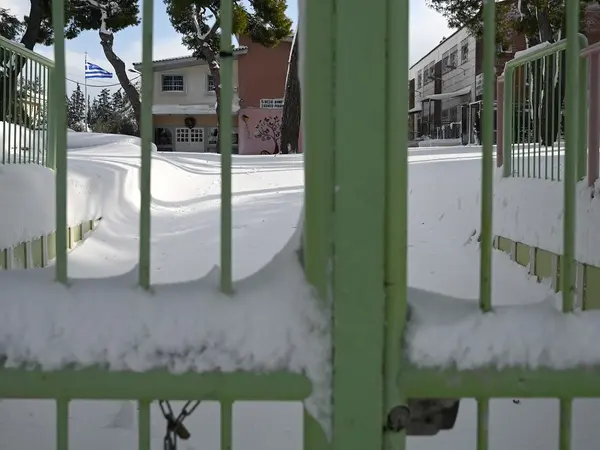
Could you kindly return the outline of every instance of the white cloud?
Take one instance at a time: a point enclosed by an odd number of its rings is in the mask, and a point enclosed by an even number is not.
[[[439,44],[443,37],[449,37],[454,31],[449,28],[445,19],[442,15],[427,7],[422,0],[411,0],[410,5],[409,33],[410,39],[410,64],[412,65],[434,48]]]
[[[23,0],[0,0],[0,8],[9,9],[13,15],[20,17],[25,15],[28,13],[30,4],[29,5],[29,1]]]
[[[74,49],[76,42],[66,41],[66,69],[68,81],[67,88],[69,92],[76,87],[76,82],[84,85],[84,69],[85,53]],[[136,40],[132,42],[116,33],[114,44],[114,51],[125,63],[128,69],[132,68],[133,63],[141,61],[142,40]],[[162,59],[180,56],[186,56],[191,53],[182,45],[179,36],[154,42],[153,49],[153,59]],[[106,59],[99,43],[96,43],[88,55],[88,60],[97,64],[109,71],[114,72],[111,65]],[[90,87],[89,92],[93,97],[103,87],[107,87],[112,91],[120,89],[119,81],[115,78],[107,80],[88,80],[88,85],[101,87]],[[54,46],[47,47],[39,46],[34,50],[54,61]],[[127,73],[133,79],[139,76],[133,73]]]

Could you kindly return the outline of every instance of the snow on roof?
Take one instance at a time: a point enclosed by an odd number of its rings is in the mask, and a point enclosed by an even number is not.
[[[422,103],[420,103],[408,111],[408,115],[409,114],[420,112],[422,111]]]
[[[175,57],[156,60],[152,60],[153,64],[161,63],[178,62],[199,61],[201,64],[206,62],[190,55],[187,56],[179,56]],[[240,46],[233,49],[233,54],[245,54],[248,50],[248,46]],[[141,66],[142,62],[136,62],[132,64],[134,67]]]
[[[444,100],[458,97],[472,93],[471,92],[471,87],[469,86],[456,91],[429,95],[423,98],[422,101]]]
[[[214,105],[202,104],[193,104],[189,105],[177,104],[159,104],[152,107],[153,114],[170,115],[174,115],[187,114],[191,115],[210,114],[216,114],[216,109]],[[237,113],[240,109],[239,105],[232,105],[232,113]]]

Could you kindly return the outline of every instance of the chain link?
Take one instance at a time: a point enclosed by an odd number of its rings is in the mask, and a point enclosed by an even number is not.
[[[169,401],[159,400],[159,406],[166,421],[166,431],[163,443],[163,450],[177,450],[177,442],[178,438],[184,440],[189,439],[191,435],[187,428],[183,425],[183,421],[192,414],[202,401],[187,401],[179,414],[176,418]]]

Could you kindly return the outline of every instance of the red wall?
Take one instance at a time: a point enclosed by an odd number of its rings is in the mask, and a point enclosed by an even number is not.
[[[277,46],[270,48],[252,42],[248,36],[240,36],[238,39],[240,46],[248,46],[248,53],[238,57],[238,90],[239,96],[242,101],[241,108],[260,107],[260,98],[267,99],[284,98],[288,61],[291,49],[291,41],[282,41]]]

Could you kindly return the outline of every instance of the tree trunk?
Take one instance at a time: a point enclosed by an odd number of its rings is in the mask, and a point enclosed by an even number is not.
[[[221,144],[220,113],[221,103],[220,105],[221,91],[220,64],[216,57],[216,52],[206,45],[202,45],[202,54],[208,64],[209,69],[214,82],[216,101],[217,124],[218,130],[216,146],[216,152],[220,154],[221,152]],[[230,112],[231,110],[231,106],[229,106]]]
[[[48,0],[30,0],[30,9],[28,17],[26,30],[20,42],[29,50],[32,50],[36,44],[39,37],[39,34],[43,17],[43,10],[51,8]]]
[[[290,152],[295,153],[299,152],[299,140],[301,116],[301,97],[299,76],[298,69],[298,49],[299,41],[298,32],[296,32],[289,62],[288,71],[285,90],[281,129],[281,151],[284,155]]]
[[[114,37],[113,33],[105,33],[99,31],[100,42],[106,57],[114,69],[117,77],[134,111],[134,117],[140,129],[141,107],[140,94],[128,78],[125,64],[115,53],[113,49]]]
[[[562,106],[565,97],[566,85],[566,59],[565,55],[559,56],[561,54],[552,54],[545,58],[545,62],[546,68],[543,81],[543,91],[544,93],[541,106],[541,116],[540,125],[542,138],[541,141],[542,145],[552,145],[556,140],[559,134],[561,128]],[[554,42],[554,36],[548,36],[549,31],[545,29],[544,22],[547,22],[547,16],[541,14],[542,18],[540,22],[540,35],[548,40],[543,42]],[[562,29],[566,30],[566,18],[563,18]]]

